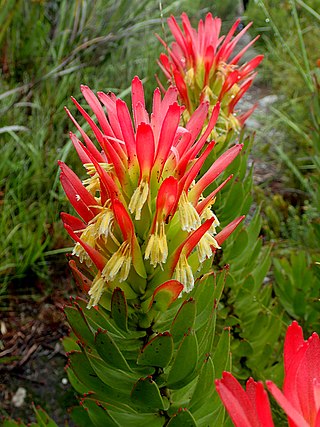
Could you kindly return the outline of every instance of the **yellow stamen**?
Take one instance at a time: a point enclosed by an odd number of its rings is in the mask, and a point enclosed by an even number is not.
[[[85,262],[88,267],[89,267],[93,264],[92,263],[91,259],[85,250],[80,243],[77,242],[74,247],[73,250],[72,255],[74,255],[78,256],[81,263]],[[90,246],[94,248],[95,247],[95,243],[94,226],[91,224],[89,224],[82,233],[80,237],[81,239],[82,240]]]
[[[220,224],[219,220],[210,208],[211,207],[207,207],[203,212],[201,215],[201,220],[205,220],[204,221],[209,219],[214,218],[214,220],[209,230],[208,231],[213,234],[217,234],[216,229]]]
[[[188,231],[189,232],[198,228],[201,224],[200,218],[199,215],[194,207],[188,199],[187,194],[183,191],[180,198],[179,203],[179,216],[182,230]]]
[[[158,223],[157,221],[156,226],[155,233],[150,235],[147,246],[145,251],[144,258],[148,260],[150,257],[150,264],[155,267],[159,264],[163,264],[167,261],[168,252],[167,241],[165,231],[165,226],[164,222]]]
[[[106,207],[104,207],[101,212],[92,219],[89,224],[92,224],[94,227],[93,231],[95,239],[100,237],[103,236],[107,238],[111,231],[113,223],[114,216],[113,212],[110,208]]]
[[[183,254],[181,254],[177,264],[174,271],[173,278],[173,279],[177,280],[183,284],[184,286],[184,292],[190,293],[194,286],[194,279],[192,270],[189,264],[188,264],[186,256]]]
[[[97,305],[99,301],[106,286],[104,279],[101,276],[100,271],[95,277],[93,281],[90,290],[89,289],[88,293],[90,296],[90,300],[87,306],[88,310],[89,309],[93,306]]]
[[[185,77],[185,81],[186,85],[192,89],[194,88],[194,68],[191,68],[186,72]]]
[[[89,178],[82,181],[83,185],[85,185],[87,190],[93,195],[100,191],[100,182],[99,175],[96,171],[95,166],[91,163],[87,163],[83,165],[86,169],[86,170],[90,177]],[[111,165],[107,163],[99,163],[100,166],[108,172],[112,169],[112,165]]]
[[[141,217],[141,211],[148,197],[149,191],[149,187],[148,183],[144,180],[143,179],[138,187],[137,187],[132,196],[129,205],[129,209],[131,213],[135,213],[135,219],[140,221]]]
[[[121,245],[118,250],[114,253],[107,263],[102,271],[102,275],[105,280],[112,281],[117,275],[117,279],[121,282],[126,280],[129,274],[130,269],[132,261],[131,251],[131,247],[128,241],[124,241]]]
[[[218,249],[220,248],[220,247],[217,242],[212,235],[208,232],[206,232],[200,240],[197,246],[198,253],[198,257],[200,262],[201,263],[212,256],[212,252],[213,253],[211,248],[212,246]]]

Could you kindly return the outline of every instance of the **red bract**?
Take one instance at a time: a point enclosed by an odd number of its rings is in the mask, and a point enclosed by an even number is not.
[[[69,167],[59,161],[62,185],[72,205],[82,220],[66,214],[62,215],[65,227],[76,243],[74,253],[91,273],[89,294],[91,298],[89,306],[97,304],[103,292],[117,285],[125,289],[127,298],[135,298],[137,293],[143,294],[149,286],[149,277],[153,278],[149,295],[165,281],[177,280],[183,284],[185,293],[191,291],[194,283],[193,274],[200,268],[203,261],[211,256],[220,247],[214,236],[219,222],[211,210],[216,194],[229,181],[229,177],[205,198],[201,195],[213,181],[222,173],[241,151],[243,144],[236,144],[219,157],[196,183],[197,177],[205,161],[214,149],[215,141],[207,141],[217,121],[220,107],[219,102],[211,112],[207,101],[201,103],[183,128],[180,124],[184,108],[177,104],[178,91],[171,86],[162,99],[159,88],[154,91],[152,113],[146,111],[142,82],[136,76],[132,82],[132,99],[133,121],[126,103],[112,94],[98,93],[98,98],[86,85],[80,88],[96,118],[96,122],[80,105],[76,100],[72,99],[77,108],[90,127],[97,143],[92,141],[68,110],[68,114],[80,133],[83,141],[71,132],[70,137],[89,177],[82,182]],[[244,217],[239,217],[218,234],[220,245]],[[198,262],[189,265],[188,258],[193,251],[198,252]],[[82,278],[81,272],[75,276]]]
[[[271,413],[269,400],[266,392],[261,382],[255,382],[251,377],[246,384],[246,391],[242,388],[238,381],[234,378],[232,374],[224,371],[222,380],[216,380],[216,389],[233,422],[236,427],[272,427],[274,426]]]
[[[252,44],[256,41],[258,37],[249,42],[241,51],[235,54],[235,49],[239,41],[253,23],[250,23],[235,36],[236,31],[240,23],[240,18],[235,22],[226,36],[220,36],[221,24],[221,19],[212,16],[209,12],[204,21],[200,20],[197,30],[191,26],[188,16],[184,12],[181,16],[182,22],[182,30],[173,16],[168,19],[168,24],[175,40],[170,47],[159,37],[166,49],[168,54],[161,53],[159,64],[168,80],[177,87],[181,101],[191,114],[203,100],[209,100],[210,105],[214,105],[219,101],[222,105],[220,124],[224,121],[226,128],[238,129],[244,122],[253,109],[235,118],[233,113],[238,102],[251,85],[255,76],[254,71],[263,58],[262,54],[257,56],[246,63],[238,65],[244,54]]]
[[[284,349],[284,363],[285,375],[282,393],[279,389],[273,382],[267,380],[267,387],[277,402],[287,414],[290,427],[320,427],[320,340],[317,333],[313,333],[306,342],[303,338],[303,331],[295,320],[288,328],[285,340]]]

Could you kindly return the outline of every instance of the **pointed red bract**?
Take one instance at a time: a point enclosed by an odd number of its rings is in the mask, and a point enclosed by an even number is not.
[[[166,294],[169,296],[168,307],[177,299],[183,290],[183,286],[179,281],[175,280],[169,280],[164,283],[156,288],[153,294],[152,299],[150,303],[149,308],[151,308],[158,294]]]
[[[303,338],[302,329],[295,320],[288,328],[285,340],[284,349],[284,355],[285,375],[282,393],[277,386],[270,381],[267,382],[268,389],[278,403],[286,413],[288,417],[290,427],[318,427],[318,423],[320,418],[320,401],[319,397],[320,393],[320,340],[317,333],[313,333],[306,342]]]
[[[248,379],[246,392],[241,386],[237,380],[228,372],[224,372],[222,380],[216,380],[215,382],[217,391],[233,422],[236,427],[272,427],[274,426],[271,413],[270,406],[267,394],[263,388],[262,383],[257,383],[252,380],[254,379]]]

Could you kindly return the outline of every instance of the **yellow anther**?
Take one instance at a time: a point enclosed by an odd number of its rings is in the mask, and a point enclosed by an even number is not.
[[[141,217],[141,211],[148,197],[149,191],[149,183],[144,180],[142,180],[140,184],[135,190],[131,198],[129,205],[129,209],[131,213],[135,213],[135,219],[140,221]]]
[[[209,230],[208,231],[213,234],[216,234],[216,226],[217,228],[220,224],[219,220],[218,219],[211,209],[208,206],[203,212],[201,215],[201,220],[205,221],[206,220],[213,218],[214,218],[214,220]]]
[[[103,236],[106,238],[108,237],[112,228],[114,216],[113,212],[110,208],[106,207],[102,208],[101,212],[92,219],[89,224],[92,224],[94,228],[93,229],[94,237],[97,238]]]
[[[95,166],[91,163],[87,163],[83,165],[85,166],[86,170],[90,177],[82,181],[83,185],[85,185],[87,190],[93,195],[100,191],[100,182],[99,175],[96,171]],[[99,164],[102,168],[108,172],[112,170],[112,165],[111,165],[107,163],[99,163]]]
[[[194,68],[192,67],[186,72],[185,77],[185,83],[187,87],[194,88]]]
[[[179,216],[182,230],[189,231],[187,232],[197,229],[201,224],[200,218],[199,215],[194,207],[188,199],[187,194],[183,191],[180,198],[178,208]]]
[[[201,263],[212,256],[212,246],[215,248],[219,249],[220,247],[217,242],[212,235],[208,232],[206,232],[200,240],[197,246],[198,256],[199,260]]]
[[[102,295],[102,294],[106,287],[105,285],[106,285],[105,281],[102,277],[100,273],[101,272],[98,272],[93,281],[90,290],[88,291],[89,297],[90,295],[90,300],[87,306],[88,310],[89,309],[93,306],[97,305]]]
[[[117,279],[121,282],[126,280],[129,274],[130,269],[132,261],[131,251],[131,247],[128,241],[124,241],[119,248],[112,256],[108,261],[102,271],[102,277],[108,281],[112,281],[117,275]]]
[[[173,278],[173,279],[177,280],[183,284],[184,286],[184,292],[190,293],[194,286],[194,279],[192,270],[189,264],[188,264],[186,256],[183,254],[181,254],[177,264],[174,271]]]
[[[92,263],[91,259],[85,250],[80,243],[77,242],[74,247],[73,250],[72,255],[74,255],[78,256],[81,263],[85,262],[88,267],[89,267],[93,264]],[[81,240],[82,240],[90,246],[94,248],[95,247],[95,243],[94,226],[90,223],[84,230],[80,236]]]
[[[159,264],[163,264],[167,261],[168,252],[167,241],[165,231],[165,226],[164,222],[158,223],[157,221],[156,226],[155,233],[150,235],[147,246],[145,251],[144,258],[148,260],[150,257],[150,264],[155,267]]]

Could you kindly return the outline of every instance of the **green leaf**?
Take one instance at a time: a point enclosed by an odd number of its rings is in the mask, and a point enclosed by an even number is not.
[[[95,336],[95,343],[96,349],[98,353],[107,365],[126,371],[132,371],[125,359],[123,355],[115,342],[107,331],[98,330]]]
[[[99,304],[98,309],[93,308],[93,309],[86,309],[87,303],[84,299],[76,298],[76,301],[82,309],[87,321],[94,331],[96,331],[100,328],[101,329],[105,329],[112,333],[116,335],[123,336],[122,332],[118,328],[110,317],[109,312],[105,308],[100,305]]]
[[[173,350],[173,342],[171,334],[167,332],[157,335],[148,342],[142,349],[139,355],[137,360],[137,364],[140,365],[155,366],[163,368],[167,366],[172,358]]]
[[[177,351],[177,353],[167,378],[167,385],[169,388],[176,389],[184,386],[188,384],[191,380],[197,364],[198,358],[198,346],[197,339],[193,331],[191,331],[185,335]]]
[[[35,415],[36,415],[36,419],[39,425],[39,427],[58,427],[57,425],[48,415],[42,408],[38,407],[34,407]]]
[[[228,367],[230,359],[230,329],[228,328],[223,331],[221,335],[215,351],[213,355],[213,360],[215,371],[216,378],[220,378],[222,376],[222,372]]]
[[[82,401],[83,403],[83,407],[87,409],[89,417],[91,420],[94,426],[99,427],[105,426],[112,427],[120,427],[120,425],[116,422],[113,419],[109,414],[107,410],[100,404],[90,399],[86,399]]]
[[[115,388],[120,391],[129,395],[134,383],[140,375],[132,375],[109,366],[101,359],[95,356],[90,353],[85,353],[93,369],[99,378],[107,385],[112,388]]]
[[[165,423],[165,418],[157,413],[156,414],[150,413],[134,413],[136,414],[128,413],[117,412],[109,410],[110,415],[118,422],[120,426],[131,427],[163,427]]]
[[[194,299],[191,298],[183,302],[176,315],[173,321],[171,326],[170,331],[175,342],[179,341],[188,331],[193,328],[195,320],[196,312],[196,304]]]
[[[192,415],[187,409],[183,409],[181,408],[177,414],[172,417],[167,425],[169,427],[197,427],[196,421],[195,420]]]
[[[83,311],[79,305],[73,300],[73,306],[66,306],[64,309],[67,319],[72,329],[81,342],[88,345],[92,348],[94,345],[94,336],[92,331],[84,315]]]
[[[70,413],[71,418],[77,427],[86,427],[90,426],[91,422],[90,417],[89,419],[88,411],[83,408],[83,406],[76,406],[71,408]]]
[[[205,359],[199,374],[198,380],[189,405],[188,404],[189,409],[193,412],[206,403],[208,398],[209,400],[215,391],[214,383],[215,375],[214,365],[209,354],[208,357]]]
[[[93,391],[97,394],[98,398],[105,400],[109,402],[122,402],[126,400],[126,396],[120,391],[109,386],[102,381],[101,380],[93,369],[86,356],[83,352],[74,352],[69,355],[69,363],[71,368],[73,372],[83,386],[85,394],[86,393]]]
[[[124,292],[119,288],[115,288],[112,295],[111,304],[111,316],[118,327],[123,330],[126,331],[128,330],[128,308],[127,303]]]
[[[2,421],[2,427],[26,427],[26,424],[22,423],[22,421],[17,421],[9,419],[5,419],[3,420]]]
[[[131,399],[139,408],[144,407],[154,410],[160,409],[164,409],[164,404],[161,396],[160,391],[156,383],[153,381],[151,376],[144,378],[140,378],[135,384],[132,390],[131,395]]]

